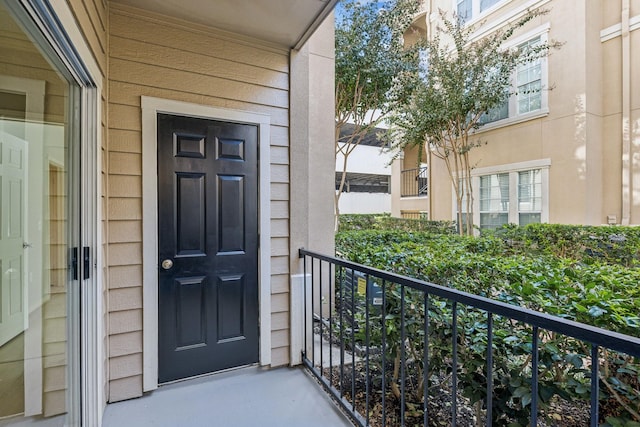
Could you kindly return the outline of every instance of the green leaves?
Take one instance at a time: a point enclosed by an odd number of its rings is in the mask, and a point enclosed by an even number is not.
[[[536,225],[516,228],[480,237],[456,236],[445,230],[428,232],[388,230],[347,231],[336,234],[336,246],[345,258],[381,269],[391,271],[578,321],[625,334],[640,336],[640,273],[637,247],[612,245],[638,241],[640,228],[587,227]],[[531,405],[531,327],[495,315],[493,329],[494,426],[525,425]],[[588,400],[590,396],[590,344],[541,330],[539,343],[539,405],[544,412],[554,398]],[[640,362],[625,355],[600,349],[600,400],[609,426],[633,427],[634,413],[640,413]],[[463,394],[472,404],[486,400],[487,314],[458,304],[458,377]],[[387,285],[385,319],[389,360],[393,360],[403,343],[408,358],[419,361],[424,351],[423,326],[425,311],[422,293],[405,288],[405,342],[401,343],[400,287]],[[430,295],[429,304],[429,374],[444,377],[451,374],[452,305],[447,301]],[[625,241],[612,242],[608,235],[625,236]],[[586,253],[589,248],[598,248],[601,255]],[[419,402],[419,392],[415,390],[414,398]]]
[[[379,2],[363,2],[356,0],[341,0],[339,7],[342,11],[337,15],[335,31],[336,116],[338,123],[349,116],[355,124],[364,123],[364,117],[372,110],[388,111],[393,104],[397,93],[392,90],[398,76],[416,69],[418,56],[416,49],[404,49],[402,36],[411,24],[412,18],[418,10],[420,2],[416,0],[390,0]]]

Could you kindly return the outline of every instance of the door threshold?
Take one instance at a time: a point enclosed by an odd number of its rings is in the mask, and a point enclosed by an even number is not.
[[[252,364],[242,365],[212,372],[201,374],[194,376],[183,378],[178,379],[158,384],[158,387],[162,387],[180,383],[219,375],[239,370],[250,368],[255,368],[259,367],[259,363],[257,362]]]

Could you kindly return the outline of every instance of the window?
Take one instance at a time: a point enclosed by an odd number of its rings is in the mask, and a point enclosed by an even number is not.
[[[503,102],[499,105],[489,110],[480,117],[480,123],[485,124],[505,119],[509,117],[509,98],[507,93]]]
[[[542,199],[542,174],[540,168],[535,170],[523,171],[518,172],[518,205],[519,225],[525,225],[531,223],[541,223]]]
[[[468,22],[472,17],[472,0],[457,0],[456,11],[459,18],[463,22]]]
[[[494,229],[508,223],[509,211],[509,173],[502,173],[500,174],[488,175],[480,177],[480,190],[479,194],[480,210],[480,222],[479,224],[481,229],[489,228]]]
[[[480,119],[480,123],[486,124],[510,118],[514,118],[531,113],[539,112],[546,108],[546,93],[543,89],[544,84],[543,80],[546,80],[545,60],[541,58],[519,65],[515,71],[512,87],[509,89],[517,94],[513,97],[506,94],[504,102],[486,112]],[[518,49],[528,49],[540,44],[543,40],[543,36],[539,35],[518,45]]]
[[[455,0],[455,9],[459,17],[463,22],[467,22],[477,17],[495,5],[506,0]]]
[[[505,224],[512,223],[523,225],[534,223],[548,222],[548,181],[550,161],[546,159],[478,169],[473,171],[472,182],[474,193],[474,224],[482,229],[496,229]],[[454,207],[453,212],[457,212],[454,199]],[[467,201],[463,197],[463,207]]]
[[[501,0],[480,0],[480,11],[481,13],[488,9],[499,2]]]
[[[517,100],[517,110],[518,114],[523,114],[541,109],[542,77],[542,70],[541,59],[537,59],[520,65],[516,70]],[[518,49],[527,49],[539,45],[541,41],[539,36],[518,46]]]

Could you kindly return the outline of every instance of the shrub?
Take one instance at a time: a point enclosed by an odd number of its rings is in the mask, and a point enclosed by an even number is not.
[[[441,230],[436,232],[385,230],[344,231],[337,234],[336,245],[340,255],[352,261],[447,286],[633,336],[640,336],[640,270],[639,265],[640,229],[625,227],[584,227],[535,224],[524,227],[511,226],[477,237],[463,237]],[[494,364],[494,425],[525,425],[531,400],[528,358],[531,346],[531,330],[527,327],[496,319],[493,344]],[[539,398],[542,406],[549,404],[555,395],[565,399],[588,399],[590,371],[583,361],[589,360],[590,349],[587,344],[543,330],[541,337]],[[626,356],[602,350],[601,355],[601,420],[612,427],[640,421],[640,362]],[[458,349],[459,361],[458,374],[464,395],[480,409],[486,396],[485,362],[487,317],[485,313],[466,307],[458,307]],[[429,306],[430,329],[429,336],[430,371],[451,374],[451,304],[433,297]],[[405,319],[409,329],[404,346],[414,360],[424,353],[422,324],[425,313],[422,293],[405,290]],[[400,343],[400,290],[392,285],[387,291],[386,324],[389,357],[398,362]],[[409,393],[417,402],[421,399],[422,386],[419,381]]]
[[[340,215],[339,230],[341,232],[355,230],[391,230],[414,231],[421,231],[439,234],[451,234],[456,233],[455,223],[451,221],[435,221],[424,219],[408,219],[391,217],[389,214],[344,214]]]

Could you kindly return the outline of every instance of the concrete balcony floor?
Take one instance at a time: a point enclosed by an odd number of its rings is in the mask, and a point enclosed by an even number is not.
[[[256,426],[266,427],[273,426],[339,427],[352,425],[318,384],[301,368],[282,368],[269,370],[256,367],[248,367],[166,385],[140,398],[107,405],[103,420],[103,427],[142,426],[167,427],[225,426],[233,427]]]

